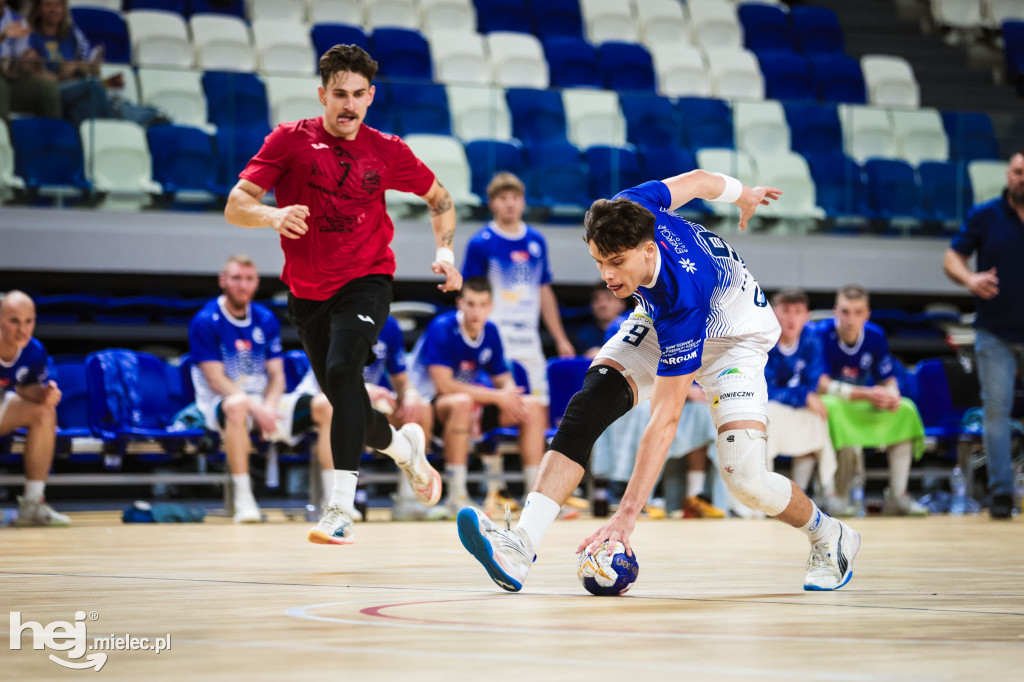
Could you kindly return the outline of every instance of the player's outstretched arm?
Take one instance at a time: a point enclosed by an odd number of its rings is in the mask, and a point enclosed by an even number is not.
[[[734,178],[717,173],[710,173],[699,168],[664,180],[664,184],[669,188],[672,198],[671,209],[675,209],[696,198],[712,201],[736,204],[741,210],[739,225],[741,229],[746,229],[748,219],[753,215],[759,205],[768,205],[769,200],[777,200],[783,192],[775,188],[758,186],[753,188],[747,187]]]
[[[456,218],[453,202],[447,189],[435,178],[433,185],[423,197],[429,207],[430,218],[437,248],[436,256],[430,267],[434,273],[445,276],[445,282],[437,286],[442,291],[459,291],[462,285],[462,275],[455,266],[453,249]]]
[[[309,230],[305,220],[310,214],[308,207],[301,205],[295,205],[279,208],[263,205],[261,200],[267,191],[248,180],[241,179],[230,192],[225,210],[225,217],[228,222],[241,227],[252,228],[271,227],[283,236],[297,240]]]

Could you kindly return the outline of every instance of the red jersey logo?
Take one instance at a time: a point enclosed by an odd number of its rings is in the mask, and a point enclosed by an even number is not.
[[[470,372],[476,369],[476,365],[473,361],[464,360],[460,362],[459,368],[459,372]]]
[[[238,351],[244,351],[251,352],[252,348],[252,344],[249,340],[237,339],[235,342],[235,349]]]
[[[513,262],[516,263],[523,263],[529,261],[530,256],[528,251],[520,250],[518,251],[512,251],[510,255]]]
[[[844,366],[841,370],[841,378],[846,381],[854,381],[858,378],[860,373],[857,368],[848,366]]]

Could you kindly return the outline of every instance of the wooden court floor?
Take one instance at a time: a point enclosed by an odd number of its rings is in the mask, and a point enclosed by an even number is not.
[[[0,603],[25,622],[73,621],[80,610],[87,643],[100,636],[170,638],[170,648],[161,652],[112,650],[100,670],[66,670],[47,656],[68,658],[74,651],[32,650],[33,630],[23,630],[20,650],[11,648],[9,623],[1,623],[0,680],[485,680],[841,680],[1024,680],[1024,520],[993,524],[987,517],[857,520],[864,539],[851,584],[836,593],[804,593],[801,588],[807,543],[801,534],[773,521],[640,521],[633,539],[640,564],[639,580],[628,596],[601,599],[586,594],[576,580],[573,548],[598,522],[589,519],[556,522],[522,594],[499,591],[459,544],[454,523],[360,523],[355,546],[320,547],[304,542],[306,525],[271,512],[271,522],[260,526],[235,526],[220,518],[184,526],[124,525],[110,513],[77,514],[70,529],[0,529]]]

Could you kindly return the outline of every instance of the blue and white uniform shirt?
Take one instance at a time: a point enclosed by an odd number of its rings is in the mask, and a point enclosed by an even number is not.
[[[824,352],[825,362],[825,371],[832,379],[860,386],[878,385],[895,375],[895,369],[884,330],[870,322],[866,324],[856,342],[849,347],[840,339],[835,319],[820,321],[817,326],[817,332]]]
[[[825,369],[824,358],[819,338],[812,324],[806,324],[796,344],[788,349],[779,343],[769,352],[765,372],[769,399],[796,408],[806,407],[808,393],[816,392],[818,381]]]
[[[629,199],[650,210],[656,218],[655,239],[658,249],[658,259],[652,283],[639,286],[634,296],[638,302],[637,312],[642,312],[653,320],[661,351],[658,376],[678,376],[697,371],[701,365],[704,339],[777,332],[778,324],[764,294],[740,257],[728,243],[699,224],[689,222],[671,210],[671,192],[662,181],[651,181],[619,193],[615,198]]]
[[[29,342],[9,363],[0,359],[0,405],[8,392],[13,392],[17,386],[27,386],[35,384],[45,384],[49,379],[47,363],[48,356],[42,344],[33,337]]]
[[[431,381],[428,368],[433,364],[452,368],[454,379],[469,384],[480,384],[480,374],[495,376],[509,372],[501,339],[496,325],[488,320],[481,334],[475,339],[470,339],[462,327],[462,312],[454,311],[435,318],[418,341],[412,353],[411,374],[413,382],[419,392],[427,399],[432,399],[436,394],[436,389]]]
[[[198,364],[210,361],[222,362],[226,376],[249,396],[262,398],[269,381],[266,368],[267,360],[283,357],[279,322],[271,311],[261,304],[251,303],[244,319],[234,318],[225,308],[225,297],[221,296],[205,305],[192,320],[189,330],[190,355],[196,364],[192,367],[192,378],[195,389],[197,405],[202,412],[216,404],[222,397],[211,388]]]
[[[402,332],[395,318],[389,315],[372,350],[375,360],[364,368],[364,382],[371,384],[389,386],[386,377],[407,372],[407,360],[404,348]]]

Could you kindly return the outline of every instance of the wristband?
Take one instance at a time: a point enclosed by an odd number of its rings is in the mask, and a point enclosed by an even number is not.
[[[850,383],[832,380],[825,391],[830,395],[836,396],[845,401],[849,401],[855,386]]]
[[[743,189],[743,184],[735,178],[721,173],[714,173],[714,175],[721,177],[725,182],[725,186],[721,194],[714,198],[709,200],[713,202],[733,203],[741,197]]]
[[[453,250],[447,247],[438,247],[436,251],[435,262],[445,262],[454,265],[454,254]]]

